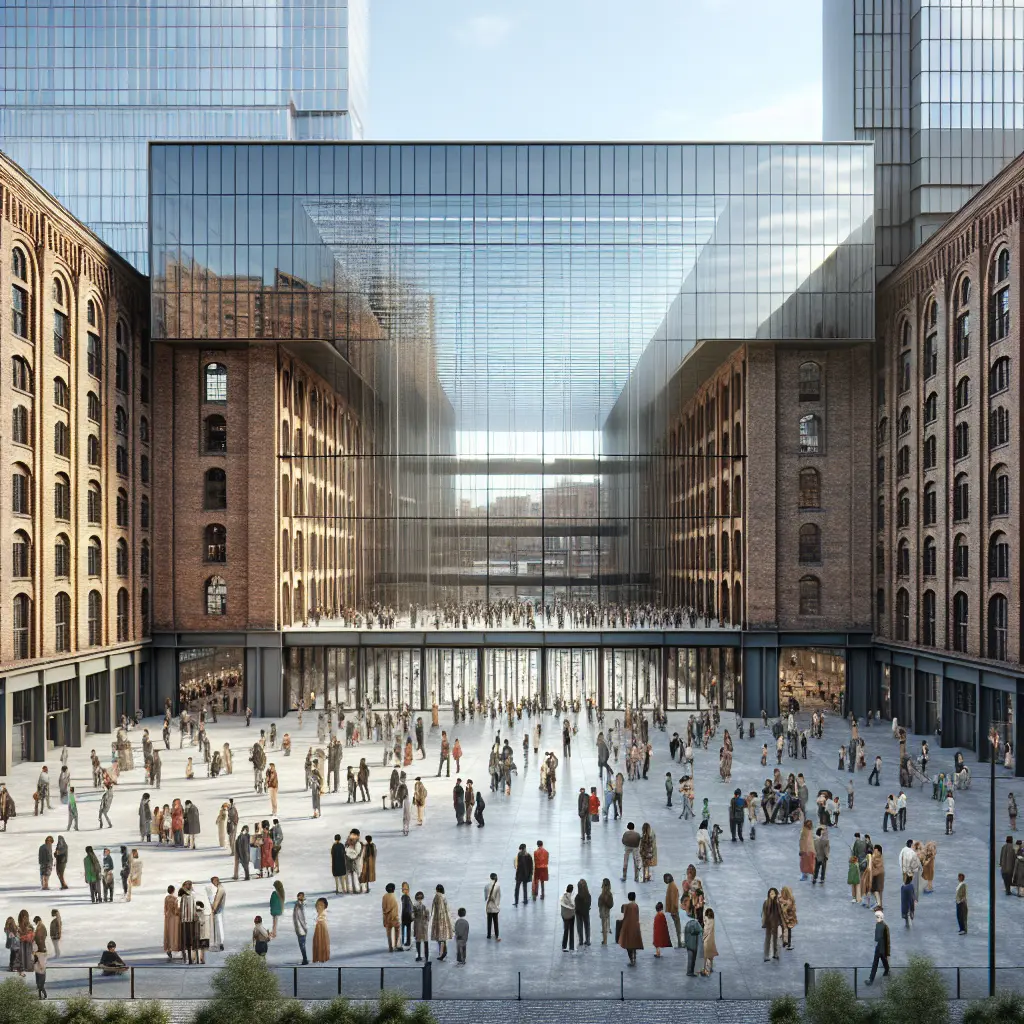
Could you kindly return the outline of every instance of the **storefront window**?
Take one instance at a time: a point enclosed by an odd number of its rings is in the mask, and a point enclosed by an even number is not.
[[[71,695],[72,685],[71,681],[63,681],[46,685],[46,732],[48,745],[54,749],[72,743],[71,722]]]
[[[33,760],[33,749],[32,734],[33,690],[17,691],[12,696],[12,750],[11,763],[17,763]]]
[[[244,680],[244,649],[233,648],[191,648],[178,651],[178,710],[187,708],[190,713],[198,714],[204,704],[211,705],[215,702],[218,714],[244,714],[246,706]]]
[[[780,711],[797,710],[809,712],[824,709],[841,715],[845,707],[845,658],[841,650],[822,648],[783,648],[780,652],[779,693]]]
[[[976,749],[976,687],[971,683],[956,681],[954,691],[954,710],[955,714],[954,729],[954,742],[956,746],[965,747],[972,750]]]
[[[85,717],[85,733],[96,733],[104,731],[104,727],[102,712],[103,703],[106,693],[107,675],[106,671],[85,676],[86,698],[84,711]]]

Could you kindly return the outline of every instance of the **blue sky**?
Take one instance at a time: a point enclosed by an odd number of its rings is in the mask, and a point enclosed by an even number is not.
[[[367,138],[381,140],[815,140],[821,136],[821,0],[474,0],[371,0],[370,110],[364,117]]]

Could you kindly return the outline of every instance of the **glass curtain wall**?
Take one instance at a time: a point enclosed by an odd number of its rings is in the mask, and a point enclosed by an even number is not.
[[[350,145],[154,145],[151,152],[153,336],[173,343],[280,342],[328,367],[339,363],[338,390],[359,379],[364,474],[357,541],[363,556],[359,603],[397,609],[548,605],[666,608],[668,566],[688,568],[689,551],[666,555],[669,544],[681,545],[683,505],[668,494],[670,443],[692,384],[683,361],[698,340],[873,338],[872,152],[864,145]]]

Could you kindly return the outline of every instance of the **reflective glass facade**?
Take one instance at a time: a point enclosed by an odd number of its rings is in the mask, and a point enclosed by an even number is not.
[[[351,144],[154,145],[151,150],[153,335],[156,340],[215,347],[226,342],[277,342],[318,367],[360,412],[364,448],[337,457],[360,460],[364,482],[361,500],[350,512],[369,563],[360,601],[402,605],[504,599],[660,602],[664,593],[659,561],[669,510],[657,463],[689,386],[684,358],[702,340],[870,339],[874,334],[873,175],[871,145],[379,145]]]
[[[147,260],[147,142],[152,139],[360,139],[366,92],[367,0],[99,0],[0,0],[0,147],[122,255],[145,272]]]
[[[829,140],[872,139],[876,142],[877,258],[880,276],[899,263],[1015,156],[1024,151],[1024,2],[1020,0],[824,0],[824,137]]]

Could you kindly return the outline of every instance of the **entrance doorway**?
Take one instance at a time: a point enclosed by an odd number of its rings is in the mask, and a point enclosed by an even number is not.
[[[605,659],[604,682],[604,708],[612,710],[624,709],[627,705],[631,707],[651,707],[656,702],[660,702],[661,686],[661,648],[617,648],[603,650],[602,655]]]
[[[825,648],[782,648],[780,652],[779,691],[779,708],[784,713],[792,710],[808,712],[826,710],[840,715],[845,714],[845,656],[841,650]]]
[[[427,706],[432,706],[435,699],[441,707],[453,706],[458,702],[476,701],[478,691],[478,654],[476,649],[464,648],[431,648],[426,651],[427,691]]]
[[[596,705],[598,698],[598,651],[592,648],[555,648],[544,651],[547,658],[547,688],[548,704],[552,706],[555,699],[562,699],[569,702],[579,700],[581,706],[585,706],[588,699]]]
[[[366,648],[365,653],[365,678],[364,693],[376,708],[383,706],[389,709],[397,709],[405,705],[412,709],[423,708],[421,688],[419,649],[397,648]]]
[[[516,703],[520,701],[532,701],[534,697],[540,695],[540,650],[533,648],[487,648],[484,653],[485,678],[484,697],[492,700],[499,695]]]

